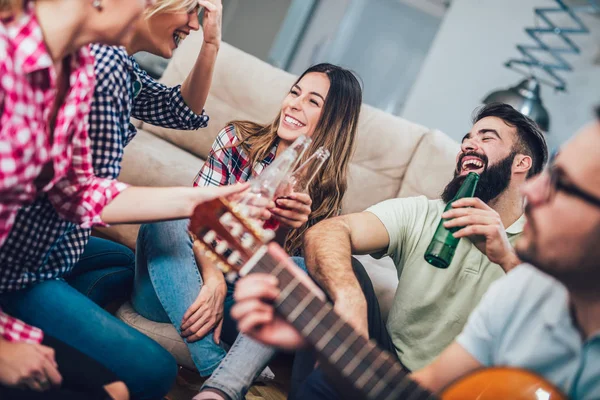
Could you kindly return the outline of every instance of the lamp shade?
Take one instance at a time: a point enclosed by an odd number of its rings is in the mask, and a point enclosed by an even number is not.
[[[506,89],[495,91],[486,96],[483,102],[487,104],[495,102],[505,103],[510,105],[518,111],[534,120],[544,132],[548,132],[550,123],[549,115],[542,103],[540,95],[540,84],[535,78],[531,77],[521,81],[518,85]]]

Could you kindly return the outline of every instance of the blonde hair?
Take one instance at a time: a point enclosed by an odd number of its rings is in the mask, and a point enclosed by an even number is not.
[[[285,250],[291,255],[301,248],[303,235],[307,229],[322,220],[339,214],[343,197],[347,187],[347,175],[349,164],[353,151],[362,98],[362,90],[356,77],[352,72],[331,64],[323,63],[314,66],[305,71],[296,82],[296,85],[306,74],[314,72],[326,74],[331,82],[320,119],[312,136],[312,142],[301,162],[322,146],[330,151],[331,155],[318,178],[311,183],[307,191],[312,200],[312,210],[308,221],[300,227],[289,232],[285,242]],[[279,113],[273,122],[263,125],[248,121],[236,121],[229,123],[235,127],[236,134],[240,142],[236,144],[248,155],[250,165],[265,159],[279,139],[277,134],[280,118]]]
[[[166,12],[178,12],[183,11],[188,12],[198,5],[198,0],[157,0],[153,6],[146,9],[145,14],[146,18],[149,18],[159,13]]]

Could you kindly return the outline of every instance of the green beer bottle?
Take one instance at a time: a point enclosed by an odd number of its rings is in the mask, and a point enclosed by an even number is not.
[[[433,238],[428,247],[424,257],[427,262],[438,268],[448,268],[454,255],[459,239],[453,237],[453,234],[461,228],[454,228],[446,229],[443,225],[445,219],[441,219],[438,225]],[[445,207],[444,212],[450,210],[453,202],[461,198],[468,197],[473,197],[479,180],[479,175],[474,172],[470,172],[465,179],[454,198]]]

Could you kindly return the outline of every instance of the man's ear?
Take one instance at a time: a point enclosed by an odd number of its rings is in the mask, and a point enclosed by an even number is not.
[[[533,162],[532,157],[524,154],[517,154],[514,159],[513,164],[514,172],[527,174],[529,170],[533,167]]]

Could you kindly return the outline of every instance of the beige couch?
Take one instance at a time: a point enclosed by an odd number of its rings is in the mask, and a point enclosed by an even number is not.
[[[137,136],[126,149],[121,179],[130,184],[156,186],[189,185],[205,159],[217,134],[229,120],[246,119],[263,122],[271,121],[279,112],[281,101],[296,78],[224,43],[219,53],[212,86],[205,108],[210,117],[209,126],[196,132],[170,130],[140,123]],[[432,198],[438,197],[444,185],[451,177],[459,145],[443,133],[405,120],[365,105],[362,108],[355,153],[351,163],[348,190],[344,198],[343,213],[358,212],[371,205],[389,198],[422,195]],[[163,75],[162,82],[168,85],[180,84],[190,71],[202,42],[202,33],[190,34],[177,51]],[[367,256],[362,256],[371,276],[385,316],[389,309],[396,285],[397,279],[390,259],[377,261]],[[185,347],[171,326],[162,326],[144,321],[125,306],[120,312],[120,317],[148,334],[172,351],[185,353]],[[138,226],[130,225],[101,229],[103,234],[134,248]],[[185,364],[192,363],[188,356],[179,354],[178,359]]]

